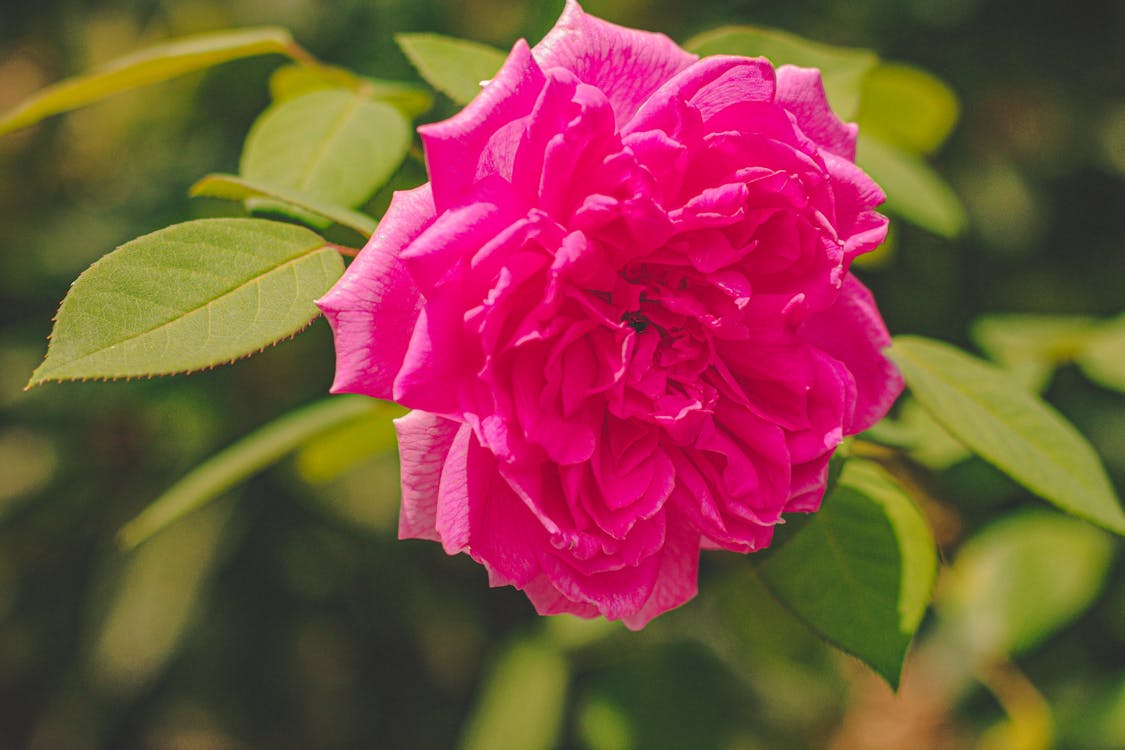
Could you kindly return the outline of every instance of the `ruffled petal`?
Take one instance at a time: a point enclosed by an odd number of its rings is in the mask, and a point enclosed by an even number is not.
[[[502,68],[475,99],[460,112],[447,120],[418,128],[426,154],[427,169],[433,186],[434,199],[439,210],[443,210],[458,201],[481,174],[511,175],[520,131],[507,126],[531,113],[545,81],[542,71],[533,58],[526,42],[522,40],[516,43]],[[505,147],[489,144],[495,138],[507,139]]]
[[[460,423],[420,410],[415,410],[394,421],[398,441],[401,469],[402,501],[399,522],[399,539],[414,538],[441,541],[436,526],[436,518],[440,479],[455,436],[461,427]]]
[[[848,274],[836,302],[830,309],[809,318],[799,329],[800,336],[842,362],[854,377],[857,393],[854,415],[844,426],[844,434],[855,434],[871,427],[885,415],[903,389],[904,382],[896,367],[882,354],[882,350],[891,344],[891,339],[870,292],[854,275]]]
[[[803,68],[790,65],[783,65],[777,69],[777,86],[776,101],[794,115],[801,130],[822,148],[848,160],[854,160],[858,128],[856,124],[842,122],[831,109],[824,89],[820,71],[814,68]]]
[[[696,60],[697,56],[686,52],[665,35],[622,27],[586,14],[575,0],[567,0],[566,6],[556,25],[532,51],[543,70],[560,66],[572,72],[582,81],[602,90],[609,99],[619,124],[627,122],[642,104],[660,85]]]
[[[384,399],[391,399],[393,381],[401,366],[422,301],[415,284],[399,256],[401,250],[433,220],[435,211],[429,184],[412,190],[396,193],[383,219],[367,244],[334,287],[316,303],[324,313],[333,331],[336,351],[336,373],[331,393],[358,393]]]

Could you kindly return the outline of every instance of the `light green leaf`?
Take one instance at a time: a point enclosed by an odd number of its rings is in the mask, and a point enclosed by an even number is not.
[[[216,504],[155,538],[150,544],[128,556],[121,569],[108,586],[106,608],[94,634],[87,664],[90,682],[117,698],[126,697],[156,677],[176,651],[198,615],[212,574],[219,561],[225,529],[233,507],[229,503]]]
[[[377,225],[376,221],[365,214],[327,203],[314,197],[301,194],[286,188],[257,182],[233,175],[211,174],[201,179],[191,187],[190,193],[193,197],[202,196],[239,201],[257,197],[262,197],[288,204],[302,211],[316,214],[355,231],[366,238],[373,234]]]
[[[936,571],[936,552],[927,524],[913,503],[888,474],[871,462],[853,458],[845,464],[838,486],[800,531],[758,567],[761,577],[780,601],[826,639],[866,662],[893,686],[897,685],[906,651],[928,603]]]
[[[477,705],[469,720],[461,746],[461,750],[490,750],[507,747],[517,747],[521,750],[548,750],[557,746],[569,680],[569,668],[565,658],[558,649],[542,638],[527,638],[511,644],[501,652],[493,666]]]
[[[404,408],[391,403],[372,401],[372,407],[363,417],[343,423],[307,442],[296,455],[296,468],[301,478],[310,483],[324,483],[336,478],[348,470],[370,458],[394,451],[398,442],[392,420],[407,413]]]
[[[327,204],[353,208],[365,203],[376,190],[389,180],[408,152],[411,137],[409,123],[396,108],[357,94],[335,89],[324,89],[275,103],[258,118],[246,139],[240,165],[240,176],[257,184],[273,186],[303,194]],[[255,202],[251,198],[251,207],[263,207]]]
[[[1097,327],[1075,358],[1076,363],[1087,377],[1103,386],[1125,392],[1125,314]]]
[[[346,396],[324,399],[289,413],[264,426],[212,457],[185,476],[154,501],[120,531],[119,544],[126,549],[134,548],[162,530],[206,504],[242,481],[272,465],[311,439],[337,426],[367,417],[379,402],[362,396]]]
[[[480,91],[482,82],[490,80],[501,67],[506,59],[506,53],[493,47],[475,42],[429,33],[404,33],[395,36],[396,42],[423,78],[435,88],[445,94],[458,104],[468,104]]]
[[[726,26],[703,33],[687,41],[684,46],[688,51],[704,56],[719,54],[730,54],[751,57],[765,56],[776,66],[787,64],[820,69],[828,98],[833,110],[841,119],[850,120],[855,117],[860,105],[861,88],[863,80],[878,62],[878,57],[870,50],[835,46],[814,42],[784,31],[754,26]]]
[[[275,27],[258,27],[195,35],[164,43],[115,60],[90,73],[65,80],[47,87],[0,117],[0,134],[29,126],[49,116],[71,110],[119,93],[241,58],[274,53],[303,59],[309,57],[294,41],[286,29]]]
[[[962,547],[940,589],[937,604],[943,619],[975,654],[988,657],[1002,657],[1031,648],[1074,619],[1092,603],[1101,590],[1109,572],[1114,545],[1110,536],[1079,520],[1033,510],[1005,518],[981,530]]]
[[[131,241],[96,262],[75,281],[59,309],[45,361],[34,371],[28,387],[49,381],[170,374],[206,368],[249,355],[299,332],[320,314],[312,302],[327,291],[344,270],[338,250],[310,231],[296,226],[255,219],[206,219],[175,225]]]
[[[327,89],[340,89],[385,102],[397,108],[408,118],[413,119],[429,110],[433,102],[432,96],[426,90],[411,84],[381,80],[360,76],[347,69],[328,65],[293,65],[281,66],[270,75],[269,86],[271,97],[276,101],[291,99],[315,91]]]
[[[1010,378],[1006,373],[947,344],[913,336],[898,336],[888,354],[900,369],[915,398],[930,412],[937,422],[964,445],[1022,485],[1066,511],[1125,535],[1125,516],[1098,457],[1087,441],[1056,411]]]
[[[857,162],[886,192],[887,200],[883,207],[889,212],[943,237],[951,238],[960,234],[967,227],[967,217],[964,207],[950,186],[920,158],[895,148],[861,132],[858,141]]]
[[[931,74],[911,66],[895,63],[883,63],[875,68],[864,78],[857,121],[861,131],[891,145],[910,152],[928,154],[934,152],[945,140],[958,120],[959,108],[956,96],[946,84]]]
[[[1081,316],[1063,316],[1012,313],[983,316],[974,321],[970,332],[975,343],[993,360],[1034,391],[1042,391],[1057,366],[1071,360],[1085,347],[1096,324],[1094,319]]]

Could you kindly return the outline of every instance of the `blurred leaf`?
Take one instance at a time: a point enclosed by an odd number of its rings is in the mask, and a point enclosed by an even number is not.
[[[907,649],[928,603],[936,570],[936,552],[927,524],[903,490],[879,466],[867,461],[852,459],[845,464],[839,484],[818,512],[812,515],[801,531],[758,567],[762,578],[774,594],[792,611],[826,639],[867,663],[893,686],[897,686]]]
[[[897,149],[861,132],[857,149],[857,162],[883,189],[887,195],[885,210],[938,235],[949,238],[959,235],[967,227],[967,217],[964,207],[950,186],[919,157]]]
[[[378,223],[374,219],[364,214],[324,202],[314,197],[301,194],[283,187],[261,183],[233,175],[219,174],[206,175],[189,189],[192,197],[201,196],[241,201],[256,197],[263,197],[282,202],[301,210],[316,214],[355,231],[366,238],[372,235]]]
[[[392,420],[407,413],[405,409],[395,404],[372,400],[369,412],[357,419],[342,423],[310,440],[301,448],[296,457],[296,467],[301,478],[310,483],[322,483],[334,479],[365,460],[375,456],[394,451],[396,447],[396,435]]]
[[[836,114],[845,121],[855,118],[860,105],[861,87],[865,78],[878,62],[878,57],[870,50],[833,46],[811,41],[785,31],[751,26],[726,26],[703,33],[687,41],[683,48],[702,56],[729,54],[750,57],[766,56],[775,66],[787,64],[820,69],[829,101]]]
[[[288,413],[264,426],[225,449],[194,469],[154,501],[119,531],[119,544],[126,549],[134,548],[165,528],[203,506],[235,485],[275,463],[314,437],[341,424],[367,416],[377,402],[363,396],[327,398]]]
[[[958,120],[959,108],[956,96],[946,84],[931,74],[917,68],[903,64],[883,63],[876,67],[864,78],[857,121],[861,131],[895,147],[911,152],[926,154],[933,153],[945,140]]]
[[[947,344],[915,336],[899,336],[888,353],[901,370],[915,398],[929,411],[936,421],[965,446],[1027,488],[1069,512],[1125,535],[1125,516],[1096,453],[1082,435],[1054,409],[1023,388],[1002,371]]]
[[[1125,392],[1125,314],[1098,327],[1092,334],[1086,343],[1077,354],[1075,361],[1087,377],[1103,386]]]
[[[467,104],[480,93],[482,81],[490,80],[501,67],[506,59],[506,53],[496,48],[467,40],[429,33],[405,33],[395,35],[396,42],[413,65],[427,82],[459,104]]]
[[[990,314],[974,320],[970,332],[973,340],[988,356],[1007,370],[1030,390],[1041,391],[1058,365],[1071,360],[1084,348],[1097,321],[1088,317],[1027,314]]]
[[[324,89],[275,103],[258,118],[247,137],[240,163],[240,176],[255,183],[296,192],[330,205],[353,208],[362,204],[391,177],[409,150],[411,138],[409,123],[399,111],[390,105],[337,89]],[[249,207],[285,212],[286,206],[250,199]]]
[[[92,265],[76,279],[58,311],[46,359],[33,374],[28,387],[49,381],[167,374],[207,368],[249,355],[299,332],[320,314],[312,302],[327,291],[344,270],[340,253],[314,233],[301,227],[256,219],[205,219],[174,225],[126,243]]]
[[[276,102],[298,97],[311,92],[327,89],[341,89],[385,102],[399,109],[407,118],[412,119],[431,109],[433,99],[429,92],[412,84],[379,80],[361,76],[344,68],[327,65],[300,65],[294,64],[280,67],[272,73],[269,81],[270,95]]]
[[[93,637],[93,645],[88,664],[91,681],[116,695],[126,695],[154,678],[175,652],[200,607],[208,579],[217,562],[222,534],[231,513],[230,504],[216,504],[155,538],[152,543],[130,554],[111,588],[106,613]]]
[[[1030,649],[1074,619],[1094,601],[1104,583],[1112,561],[1113,544],[1110,536],[1079,520],[1038,511],[1028,511],[1004,518],[977,533],[962,547],[938,593],[938,607],[946,626],[954,628],[977,654],[996,658]]]
[[[272,53],[300,57],[308,57],[295,43],[287,30],[277,27],[259,27],[224,31],[186,37],[152,47],[134,54],[117,59],[88,74],[68,79],[47,87],[0,117],[0,134],[26,127],[46,117],[80,107],[121,92],[158,82],[236,59]]]
[[[545,750],[556,747],[562,722],[569,679],[569,669],[566,659],[558,650],[543,639],[527,638],[508,645],[498,656],[485,683],[477,705],[470,716],[461,745],[462,750],[493,750],[497,748],[518,748],[522,750]]]

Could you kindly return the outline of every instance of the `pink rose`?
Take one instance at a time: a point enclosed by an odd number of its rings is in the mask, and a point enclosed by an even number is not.
[[[332,324],[338,356],[334,392],[360,393],[397,402],[415,410],[398,421],[403,489],[400,536],[439,540],[449,554],[467,552],[488,570],[491,584],[520,587],[541,613],[601,615],[636,628],[695,595],[700,548],[749,552],[766,547],[783,513],[816,511],[824,492],[829,458],[844,436],[862,431],[882,417],[903,387],[899,374],[880,353],[889,337],[869,291],[848,272],[851,261],[883,240],[888,221],[874,210],[884,194],[854,163],[856,126],[842,123],[828,107],[818,71],[728,55],[697,59],[663,36],[619,27],[587,15],[571,0],[554,29],[532,50],[522,40],[476,99],[452,119],[420,128],[432,182],[397,195],[374,236],[320,306]]]

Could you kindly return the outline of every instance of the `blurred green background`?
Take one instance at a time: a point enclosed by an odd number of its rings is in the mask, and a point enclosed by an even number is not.
[[[268,101],[267,78],[280,59],[244,61],[119,97],[0,140],[0,749],[181,748],[688,748],[1125,748],[1125,581],[1119,543],[1044,511],[991,526],[993,519],[1037,501],[977,460],[960,461],[939,475],[916,474],[946,562],[968,560],[940,588],[944,613],[926,620],[898,698],[860,665],[823,645],[768,598],[743,558],[706,555],[698,600],[636,634],[606,623],[537,618],[517,591],[487,589],[484,571],[466,558],[446,558],[437,544],[395,541],[398,466],[391,450],[334,477],[315,453],[289,460],[126,556],[113,543],[121,525],[201,459],[284,411],[325,394],[333,371],[331,340],[323,320],[293,341],[238,364],[191,377],[21,388],[42,356],[55,307],[78,272],[115,245],[173,222],[232,211],[229,205],[185,198],[188,186],[208,171],[235,171],[242,137]],[[935,163],[966,202],[972,228],[954,242],[896,223],[894,247],[860,274],[875,290],[890,328],[967,344],[972,321],[997,311],[1114,316],[1125,310],[1125,6],[1114,0],[832,0],[798,3],[702,0],[587,0],[586,10],[618,23],[663,31],[678,40],[728,22],[770,25],[829,43],[869,47],[887,59],[915,63],[948,81],[961,97],[962,121]],[[40,0],[0,5],[0,111],[47,83],[169,36],[239,25],[282,24],[319,58],[392,80],[417,79],[391,39],[398,31],[438,31],[507,47],[519,35],[535,41],[554,23],[561,2],[394,0],[99,0]],[[1074,367],[1062,366],[1044,394],[1094,442],[1119,490],[1125,487],[1125,395],[1089,383]],[[452,111],[441,99],[429,120]]]

